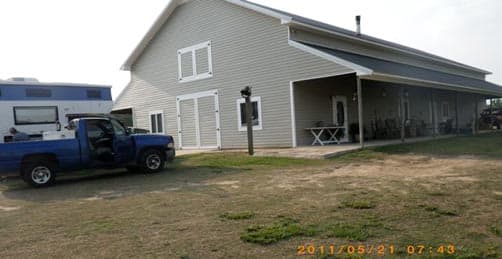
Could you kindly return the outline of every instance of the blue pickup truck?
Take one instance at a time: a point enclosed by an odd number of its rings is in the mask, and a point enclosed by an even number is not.
[[[24,181],[36,187],[43,187],[54,183],[56,174],[60,173],[85,169],[113,169],[122,167],[131,170],[149,173],[162,171],[166,162],[171,162],[175,156],[174,140],[171,136],[147,134],[131,134],[118,120],[111,118],[95,118],[73,119],[68,126],[75,133],[75,137],[60,140],[15,142],[0,144],[0,176],[21,176]]]

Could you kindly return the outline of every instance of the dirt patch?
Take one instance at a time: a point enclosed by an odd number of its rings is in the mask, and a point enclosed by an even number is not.
[[[364,185],[364,179],[372,179],[371,184],[365,187],[371,190],[379,191],[383,188],[390,186],[386,180],[393,180],[397,179],[412,182],[422,178],[421,186],[429,187],[434,184],[441,183],[448,183],[454,181],[469,183],[478,182],[480,179],[471,175],[466,175],[465,172],[472,168],[478,170],[485,168],[502,167],[502,162],[490,161],[480,164],[479,160],[458,158],[454,159],[441,159],[418,156],[392,156],[381,161],[375,161],[371,163],[359,164],[352,164],[342,167],[336,167],[310,168],[306,170],[292,170],[285,173],[282,171],[275,174],[267,183],[267,189],[277,188],[291,190],[307,185],[315,185],[319,187],[324,187],[327,179],[338,178],[338,179],[349,178],[357,178],[362,181],[352,181],[347,185],[353,188],[359,187],[362,182]]]

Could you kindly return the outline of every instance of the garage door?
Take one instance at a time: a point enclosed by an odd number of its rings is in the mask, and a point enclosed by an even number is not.
[[[178,127],[179,143],[179,147],[183,149],[206,149],[221,148],[220,127],[218,95],[217,90],[210,91],[185,95],[177,97]]]

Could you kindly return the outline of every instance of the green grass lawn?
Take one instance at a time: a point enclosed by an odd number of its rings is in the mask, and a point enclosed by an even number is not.
[[[499,133],[369,149],[326,160],[251,157],[235,153],[212,153],[180,157],[163,173],[146,175],[117,172],[78,178],[64,178],[53,187],[45,189],[31,189],[18,180],[9,180],[0,185],[0,258],[56,257],[217,258],[297,258],[299,252],[316,258],[347,257],[376,257],[379,252],[384,252],[385,257],[407,257],[409,244],[413,246],[415,256],[421,251],[423,258],[502,258],[502,252],[502,137]],[[343,245],[343,252],[338,254]]]
[[[495,133],[491,134],[483,134],[475,136],[466,136],[451,138],[441,139],[434,141],[420,142],[403,145],[384,146],[375,149],[375,151],[384,153],[393,154],[411,153],[429,155],[451,156],[468,155],[472,155],[480,157],[499,159],[502,158],[502,135],[499,133]]]

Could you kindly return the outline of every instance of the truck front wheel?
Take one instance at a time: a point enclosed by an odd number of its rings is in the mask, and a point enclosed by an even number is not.
[[[141,167],[143,172],[148,173],[154,173],[159,172],[164,169],[165,162],[165,158],[163,154],[158,150],[154,149],[151,149],[144,151],[141,157]]]
[[[23,166],[22,173],[22,177],[25,182],[35,187],[45,187],[50,185],[54,183],[55,179],[54,166],[50,163],[42,161],[29,161]]]

